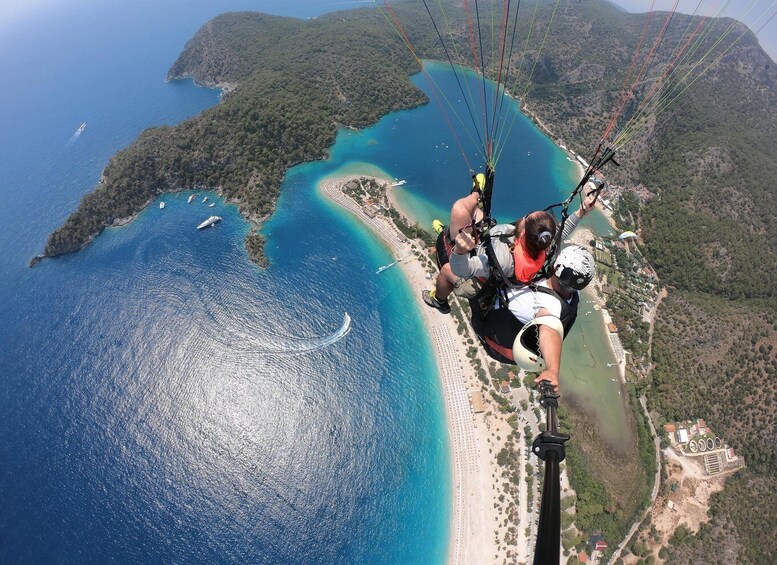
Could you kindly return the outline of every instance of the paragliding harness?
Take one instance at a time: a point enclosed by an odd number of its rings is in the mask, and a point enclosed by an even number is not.
[[[524,325],[508,308],[493,308],[493,302],[486,302],[486,311],[481,305],[480,301],[472,299],[469,304],[472,311],[471,323],[478,339],[491,357],[503,363],[512,364],[517,364],[513,354],[513,343]],[[567,301],[551,289],[540,285],[529,284],[524,286],[533,292],[547,294],[557,299],[561,306],[559,318],[564,329],[564,336],[568,335],[576,320],[579,301],[579,295],[574,292],[571,301]],[[539,329],[535,326],[528,329],[524,334],[522,341],[523,345],[528,349],[539,355]]]
[[[484,320],[498,298],[500,305],[507,308],[507,295],[508,289],[526,286],[511,275],[505,273],[496,257],[493,245],[493,239],[499,239],[504,245],[510,245],[513,238],[513,234],[492,234],[491,230],[496,224],[496,220],[491,217],[491,198],[493,189],[494,169],[488,164],[485,170],[485,184],[481,193],[480,202],[483,213],[483,219],[479,222],[472,224],[474,238],[476,243],[481,240],[487,257],[490,273],[487,279],[478,281],[478,288],[476,294],[467,297],[476,302],[481,314],[481,321]]]
[[[598,146],[591,163],[587,168],[582,178],[570,195],[565,201],[547,207],[543,210],[555,215],[555,209],[560,208],[560,220],[554,240],[548,249],[545,264],[540,272],[543,279],[552,275],[555,256],[561,246],[564,228],[569,217],[569,208],[573,200],[580,194],[582,199],[592,193],[595,195],[594,202],[595,203],[604,187],[604,183],[598,180],[594,181],[595,188],[586,194],[581,194],[584,188],[592,179],[607,163],[612,162],[617,166],[621,165],[615,160],[616,150],[611,144],[605,144],[602,140]]]
[[[498,240],[505,245],[516,245],[513,234],[493,234],[491,230],[496,225],[496,221],[491,216],[491,197],[493,189],[494,170],[487,164],[485,186],[482,192],[481,201],[484,218],[472,227],[476,240],[481,239],[487,259],[490,273],[488,278],[484,281],[480,281],[480,288],[477,294],[472,298],[477,301],[477,308],[480,312],[481,322],[485,319],[497,303],[506,310],[508,305],[508,293],[510,289],[517,289],[529,286],[533,287],[533,283],[544,277],[548,261],[552,262],[552,253],[546,252],[545,262],[539,272],[532,276],[530,281],[525,282],[519,281],[514,272],[509,274],[504,271],[494,251],[494,239]]]
[[[476,240],[480,239],[487,257],[490,274],[487,280],[480,282],[480,288],[475,296],[469,298],[474,301],[473,310],[480,310],[480,326],[497,304],[506,310],[508,306],[508,291],[528,286],[537,291],[544,292],[549,289],[533,284],[542,279],[549,278],[553,273],[553,265],[557,252],[561,247],[563,231],[569,216],[569,208],[575,197],[581,194],[584,188],[599,170],[610,161],[619,165],[615,158],[616,150],[610,145],[603,146],[605,142],[601,142],[592,160],[581,180],[566,200],[548,207],[543,210],[555,215],[555,210],[560,208],[558,226],[553,240],[547,250],[543,266],[528,283],[519,282],[513,273],[505,273],[495,254],[493,243],[495,238],[505,243],[508,236],[502,234],[494,235],[490,231],[497,223],[491,216],[491,199],[493,191],[494,169],[487,163],[485,171],[485,185],[481,195],[481,202],[484,218],[473,226]],[[594,181],[595,188],[587,194],[595,193],[595,202],[604,186],[602,182]],[[565,328],[569,329],[571,324],[564,323]]]

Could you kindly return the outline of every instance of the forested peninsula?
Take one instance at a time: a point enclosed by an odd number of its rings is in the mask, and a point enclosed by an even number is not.
[[[663,554],[672,563],[774,562],[777,558],[777,461],[775,405],[777,394],[777,193],[772,186],[777,174],[777,67],[743,26],[725,18],[714,23],[702,52],[731,24],[735,31],[721,43],[725,52],[668,112],[659,115],[618,157],[623,167],[607,169],[609,177],[641,197],[624,198],[640,238],[637,244],[670,292],[659,308],[649,367],[631,367],[629,378],[658,421],[702,417],[746,457],[747,468],[728,480],[725,490],[713,498],[711,521],[695,536],[677,536]],[[296,163],[325,157],[339,127],[364,128],[388,112],[424,103],[426,98],[408,78],[420,68],[382,15],[373,9],[358,9],[304,21],[252,13],[225,14],[207,23],[191,40],[170,71],[168,79],[192,77],[200,84],[226,88],[222,103],[175,127],[151,128],[109,162],[98,185],[46,243],[46,257],[80,249],[104,228],[135,214],[162,192],[196,188],[212,188],[237,205],[254,226],[245,244],[253,260],[263,263],[260,224],[273,210],[285,172]],[[603,0],[580,2],[542,2],[535,19],[539,31],[551,27],[541,54],[539,43],[513,55],[512,68],[534,69],[531,84],[524,96],[525,107],[575,152],[590,156],[617,100],[647,16],[624,13]],[[419,2],[392,3],[420,57],[445,59],[436,36]],[[613,459],[588,457],[588,476],[594,487],[610,493],[618,471]],[[656,47],[655,71],[669,59],[691,19],[678,14],[672,19],[664,41]],[[450,6],[448,23],[461,46],[469,43],[462,6]],[[617,500],[590,519],[592,524],[606,524],[621,511]],[[657,37],[665,18],[655,17],[648,25],[650,37]],[[530,16],[518,20],[517,37],[527,37]],[[637,84],[637,101],[653,83]]]
[[[301,162],[325,158],[335,139],[337,127],[361,128],[372,124],[388,112],[425,103],[427,97],[407,79],[419,68],[375,11],[357,10],[306,21],[255,13],[231,13],[215,18],[198,31],[168,73],[168,80],[192,77],[200,84],[226,89],[221,103],[198,116],[173,127],[156,127],[145,130],[132,145],[115,155],[105,168],[96,190],[86,195],[77,210],[48,239],[43,256],[50,257],[80,249],[104,228],[127,220],[161,193],[189,189],[213,189],[235,204],[254,226],[245,243],[252,260],[264,264],[263,242],[257,228],[273,210],[284,175],[290,167]]]

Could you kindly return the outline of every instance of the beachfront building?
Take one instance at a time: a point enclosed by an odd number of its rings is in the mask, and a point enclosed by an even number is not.
[[[370,218],[375,218],[379,211],[379,207],[373,203],[366,205],[363,208],[364,213]]]

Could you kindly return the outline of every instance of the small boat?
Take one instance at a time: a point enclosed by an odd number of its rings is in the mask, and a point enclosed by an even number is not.
[[[86,124],[85,122],[81,124],[77,130],[74,135],[76,137],[80,135],[84,130],[86,128]]]
[[[206,220],[204,221],[199,225],[197,227],[198,230],[204,229],[211,226],[216,224],[217,223],[222,220],[222,218],[217,216],[211,216]]]
[[[165,202],[163,201],[161,201],[159,205],[160,210],[165,208]]]
[[[215,205],[215,203],[211,203],[210,205],[209,203],[209,207],[214,207]]]
[[[410,255],[405,255],[407,256],[397,259],[389,264],[382,266],[378,268],[375,274],[379,274],[407,258]]]
[[[403,179],[404,180],[398,180],[390,185],[390,187],[396,187],[404,185],[407,181]]]
[[[395,261],[391,263],[383,266],[377,269],[375,274],[379,274],[386,270],[395,265],[398,261]]]
[[[612,382],[616,382],[616,379],[612,378],[611,379]]]
[[[207,202],[208,198],[208,196],[205,196],[202,201],[203,203]]]
[[[196,195],[192,195],[194,194],[190,195],[187,201],[187,204],[189,204],[194,200],[195,196]]]

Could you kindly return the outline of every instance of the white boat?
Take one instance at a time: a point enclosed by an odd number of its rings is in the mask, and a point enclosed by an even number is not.
[[[165,208],[165,202],[163,201],[161,201],[159,205],[160,210]]]
[[[194,200],[195,196],[196,195],[192,195],[194,194],[190,195],[187,201],[188,205],[189,204]]]
[[[81,124],[77,130],[74,135],[76,137],[80,135],[84,130],[86,128],[86,124],[85,122]]]
[[[382,266],[377,269],[375,274],[379,274],[398,263],[409,257],[409,255],[405,255],[407,256],[397,259],[389,264]]]
[[[407,181],[403,179],[404,180],[399,180],[391,184],[390,183],[390,187],[396,187],[404,185]]]
[[[197,227],[198,230],[206,228],[211,226],[217,223],[222,220],[222,218],[218,216],[210,216],[210,217],[199,225]]]
[[[215,205],[215,203],[211,203],[210,205],[209,203],[209,207],[214,207]]]
[[[202,201],[203,203],[207,202],[208,198],[208,196],[205,196]]]
[[[379,274],[391,267],[395,265],[398,261],[395,261],[391,263],[383,266],[382,266],[377,269],[375,274]]]

